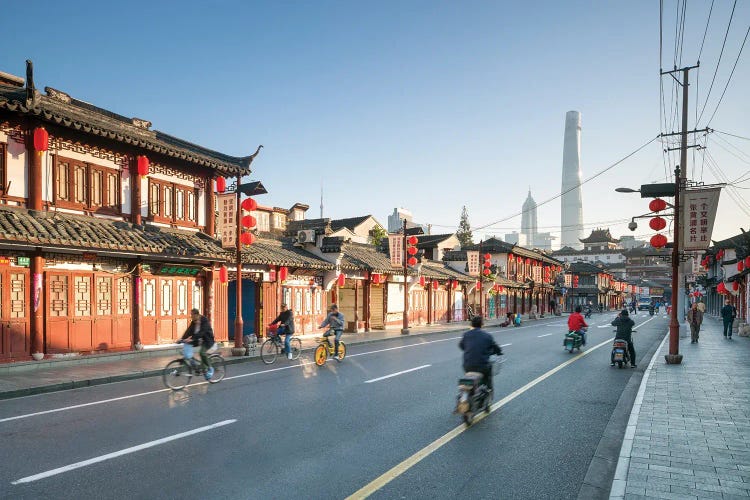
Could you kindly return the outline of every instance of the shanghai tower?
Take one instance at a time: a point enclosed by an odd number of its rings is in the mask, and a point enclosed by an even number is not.
[[[579,239],[584,237],[583,230],[583,221],[581,187],[580,149],[581,115],[578,111],[568,111],[566,117],[564,143],[562,177],[561,216],[561,248],[566,246],[576,249],[582,249],[582,244]]]

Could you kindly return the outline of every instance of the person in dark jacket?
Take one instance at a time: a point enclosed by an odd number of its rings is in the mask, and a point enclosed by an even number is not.
[[[280,325],[277,331],[278,335],[285,335],[285,344],[284,351],[290,360],[292,358],[290,344],[291,337],[294,332],[294,320],[293,313],[287,306],[287,304],[283,303],[281,305],[281,311],[275,320],[268,325],[272,326],[279,323]]]
[[[736,316],[736,309],[730,304],[730,300],[726,299],[724,305],[721,310],[721,314],[723,321],[723,334],[725,338],[732,339],[732,333],[733,323]]]
[[[214,372],[207,351],[214,346],[214,333],[208,318],[200,314],[199,309],[191,309],[192,322],[180,339],[184,342],[188,339],[192,339],[190,343],[185,343],[184,356],[189,360],[193,360],[193,351],[192,347],[196,347],[200,346],[201,367],[205,370],[205,376],[206,380],[210,379]]]
[[[636,354],[632,338],[632,329],[635,324],[633,320],[629,316],[628,309],[623,309],[611,324],[617,328],[615,338],[627,341],[630,358],[631,367],[636,369]],[[614,366],[614,351],[611,357],[611,365]]]
[[[492,336],[487,332],[481,329],[484,320],[479,316],[474,316],[471,321],[472,329],[465,333],[459,344],[459,348],[464,351],[463,358],[463,368],[465,372],[477,372],[483,375],[485,384],[491,392],[493,389],[492,365],[489,359],[492,354],[502,355],[502,349],[497,344]]]

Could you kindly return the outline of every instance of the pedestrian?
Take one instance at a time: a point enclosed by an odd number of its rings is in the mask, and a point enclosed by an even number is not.
[[[698,306],[697,306],[701,313],[705,313],[706,306],[704,302],[703,301],[699,299],[699,300],[697,303]]]
[[[736,316],[736,309],[730,304],[730,300],[726,298],[725,303],[721,310],[721,313],[723,321],[723,334],[725,338],[732,339],[732,329],[734,320]]]
[[[554,299],[550,299],[549,304],[549,309],[551,314],[556,315],[556,303]]]
[[[320,328],[329,327],[329,331],[324,334],[324,337],[329,337],[332,331],[335,337],[334,346],[334,359],[340,361],[338,357],[338,352],[341,334],[342,335],[345,323],[345,319],[344,314],[340,313],[336,304],[331,304],[327,317],[319,327]]]
[[[691,343],[698,343],[699,335],[700,328],[703,320],[703,314],[700,310],[697,303],[693,303],[693,304],[687,315],[687,319],[690,326],[691,334]]]

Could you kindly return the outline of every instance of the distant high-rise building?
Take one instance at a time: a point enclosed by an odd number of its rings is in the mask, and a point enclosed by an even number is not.
[[[537,205],[533,198],[529,189],[528,195],[522,207],[521,233],[525,235],[525,239],[530,245],[534,245],[537,232]]]
[[[576,111],[568,111],[566,115],[564,142],[562,177],[561,216],[561,248],[566,246],[577,249],[582,249],[582,244],[580,240],[583,236],[583,220],[581,186],[582,178],[580,160],[581,114]]]

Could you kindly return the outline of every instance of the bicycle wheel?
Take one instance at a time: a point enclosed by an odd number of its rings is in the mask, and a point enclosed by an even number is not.
[[[163,372],[163,380],[166,386],[174,390],[179,390],[184,388],[190,382],[192,375],[192,369],[183,359],[177,359],[168,363]]]
[[[316,366],[322,366],[326,363],[328,355],[327,347],[323,344],[319,344],[316,348],[314,352],[314,358]]]
[[[218,383],[225,377],[226,373],[225,360],[221,355],[217,354],[210,355],[210,361],[215,373],[213,375],[209,380],[209,383]]]
[[[340,340],[338,351],[338,355],[337,359],[340,361],[344,359],[346,355],[346,346],[344,342]]]
[[[271,364],[275,362],[277,355],[277,347],[274,341],[268,338],[261,346],[261,357],[262,361],[266,364]]]
[[[296,360],[297,359],[298,359],[301,353],[302,348],[301,341],[300,339],[295,337],[290,340],[290,346],[292,355],[292,359]]]

